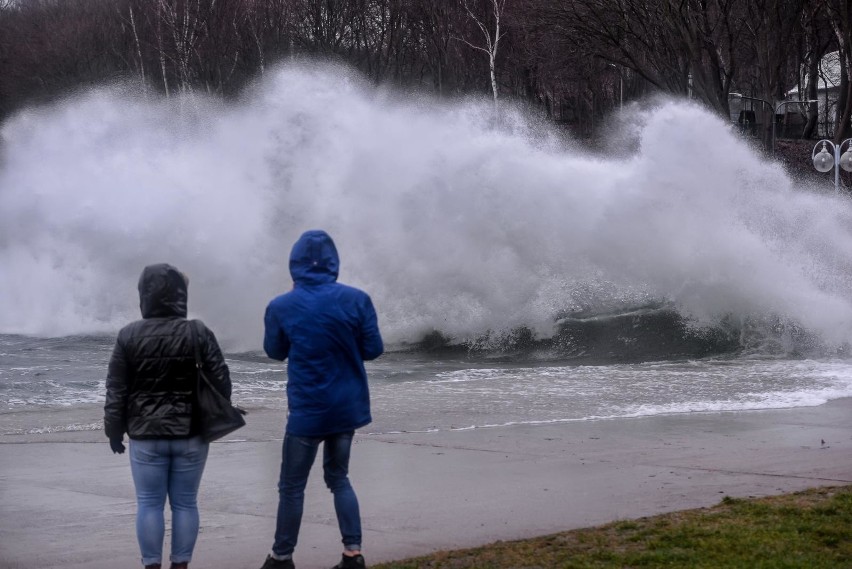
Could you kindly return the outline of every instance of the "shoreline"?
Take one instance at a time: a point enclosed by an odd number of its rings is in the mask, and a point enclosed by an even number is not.
[[[520,539],[606,523],[716,504],[724,497],[766,496],[819,486],[852,484],[852,398],[842,398],[814,407],[749,411],[726,411],[419,433],[357,434],[352,458],[351,477],[361,503],[367,563],[407,558],[442,550],[483,545],[499,540]],[[69,431],[34,435],[7,435],[0,439],[0,568],[33,567],[102,569],[139,563],[134,528],[135,503],[127,455],[112,455],[101,431]],[[202,527],[193,564],[212,569],[259,568],[270,547],[275,520],[283,412],[255,410],[251,424],[225,441],[212,445],[199,497]],[[315,465],[307,490],[302,532],[295,558],[298,569],[332,566],[341,550],[331,498]]]
[[[14,443],[71,442],[103,442],[103,401],[66,406],[50,405],[13,408],[0,411],[0,444]],[[756,408],[675,410],[647,413],[579,417],[575,418],[534,420],[414,429],[399,429],[373,430],[374,426],[381,425],[381,418],[362,428],[356,435],[366,438],[381,436],[436,435],[460,432],[527,427],[531,428],[615,421],[633,421],[686,416],[692,417],[773,412],[794,412],[798,410],[816,409],[847,400],[852,401],[851,395],[828,400],[815,405],[779,406]],[[273,440],[283,441],[282,430],[286,415],[286,408],[247,405],[238,401],[239,406],[248,411],[250,417],[247,425],[232,442],[257,442]],[[62,435],[69,435],[72,439],[64,440]],[[44,417],[61,417],[46,421]]]

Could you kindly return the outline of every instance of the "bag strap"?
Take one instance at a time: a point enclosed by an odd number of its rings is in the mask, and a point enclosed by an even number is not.
[[[203,380],[213,391],[221,396],[217,388],[212,384],[203,371],[203,366],[200,353],[197,328],[198,320],[190,320],[189,322],[191,335],[194,351],[195,360],[199,382]]]
[[[198,382],[197,391],[200,387],[202,379],[217,397],[221,399],[227,401],[230,406],[236,411],[242,415],[247,415],[246,411],[232,404],[229,399],[224,396],[212,383],[203,371],[199,345],[197,328],[198,320],[190,320],[189,323],[197,370]]]
[[[202,369],[202,364],[201,360],[198,340],[198,336],[196,328],[196,320],[190,320],[189,323],[190,331],[194,352],[194,356],[197,369],[200,370]]]

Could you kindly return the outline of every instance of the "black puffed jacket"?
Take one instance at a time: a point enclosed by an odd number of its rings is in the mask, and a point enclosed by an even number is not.
[[[107,438],[121,438],[125,432],[132,439],[166,439],[187,438],[198,434],[198,422],[194,406],[197,377],[194,350],[190,327],[192,321],[187,321],[187,282],[183,274],[167,263],[145,267],[139,281],[140,307],[143,318],[120,329],[109,364],[106,386],[105,417],[104,422]],[[196,321],[201,361],[206,375],[222,394],[230,399],[231,385],[229,370],[213,333],[201,321]]]

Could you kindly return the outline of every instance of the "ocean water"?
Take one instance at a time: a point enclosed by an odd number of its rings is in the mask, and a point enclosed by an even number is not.
[[[370,378],[374,423],[362,430],[366,433],[425,432],[638,417],[664,414],[756,410],[818,405],[835,398],[852,396],[852,362],[838,359],[827,360],[739,357],[718,357],[693,360],[600,365],[550,362],[513,361],[501,358],[439,358],[422,353],[390,352],[367,366]],[[106,368],[113,340],[107,337],[76,337],[44,339],[0,335],[0,435],[95,430],[100,430]],[[227,354],[234,386],[233,401],[251,411],[267,409],[285,413],[285,365],[267,359],[258,353]]]
[[[189,311],[215,330],[233,371],[236,401],[249,408],[284,410],[284,367],[259,354],[263,311],[268,300],[291,286],[286,264],[290,246],[304,229],[325,228],[335,239],[342,259],[340,280],[370,293],[390,352],[370,366],[376,432],[459,429],[653,415],[806,406],[852,395],[852,199],[831,191],[831,180],[815,185],[792,178],[778,164],[751,148],[725,120],[683,100],[647,100],[609,118],[592,150],[527,108],[472,99],[443,101],[372,85],[346,69],[297,62],[271,71],[237,100],[226,103],[193,93],[162,100],[132,84],[97,88],[49,105],[25,109],[0,125],[0,433],[98,429],[105,371],[115,332],[138,316],[137,278],[146,263],[171,262],[190,277]]]

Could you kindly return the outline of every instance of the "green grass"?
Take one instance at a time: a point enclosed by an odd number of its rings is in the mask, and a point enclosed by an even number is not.
[[[467,569],[552,568],[575,569],[693,568],[700,569],[738,568],[747,569],[852,569],[852,486],[831,488],[820,488],[792,494],[758,499],[725,499],[714,507],[678,512],[634,520],[614,522],[603,526],[566,532],[532,539],[497,543],[473,549],[439,552],[428,556],[371,566],[375,569]]]

